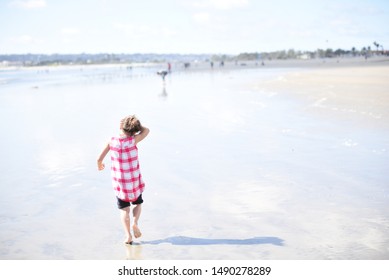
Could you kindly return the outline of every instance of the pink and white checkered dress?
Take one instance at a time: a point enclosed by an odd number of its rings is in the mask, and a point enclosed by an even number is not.
[[[136,146],[134,137],[112,137],[110,144],[111,158],[111,166],[112,182],[115,193],[117,197],[124,201],[131,202],[135,201],[143,191],[145,187],[140,171],[138,159],[138,150]]]

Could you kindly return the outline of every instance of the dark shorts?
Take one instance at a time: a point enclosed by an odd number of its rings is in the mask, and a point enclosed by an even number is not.
[[[142,204],[143,203],[142,194],[137,198],[137,200],[133,202],[127,202],[122,200],[118,198],[117,199],[117,205],[119,209],[122,209],[130,206],[131,204],[134,205]]]

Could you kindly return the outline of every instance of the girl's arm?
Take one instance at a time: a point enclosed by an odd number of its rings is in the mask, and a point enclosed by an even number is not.
[[[150,130],[146,127],[144,127],[142,126],[139,134],[138,134],[134,136],[135,140],[135,145],[141,141],[149,134]]]
[[[98,171],[99,170],[103,170],[105,167],[105,163],[104,165],[103,161],[105,157],[109,151],[110,149],[110,147],[109,142],[104,148],[99,157],[97,160]]]

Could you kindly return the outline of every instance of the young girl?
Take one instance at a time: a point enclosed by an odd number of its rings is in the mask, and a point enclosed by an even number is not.
[[[149,133],[149,129],[141,125],[140,121],[133,115],[128,116],[121,120],[120,127],[121,134],[117,137],[112,137],[111,140],[105,147],[97,160],[98,170],[103,170],[105,167],[103,161],[108,152],[111,151],[111,164],[112,183],[117,199],[117,203],[118,207],[121,211],[121,220],[125,230],[126,236],[125,243],[132,245],[132,240],[130,218],[130,204],[134,205],[133,211],[134,223],[132,228],[135,239],[142,236],[138,226],[138,222],[141,212],[141,204],[143,203],[142,194],[145,187],[139,168],[137,144],[145,138]]]

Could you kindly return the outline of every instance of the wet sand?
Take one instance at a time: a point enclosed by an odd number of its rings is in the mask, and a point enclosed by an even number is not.
[[[0,89],[1,118],[0,129],[8,136],[1,139],[3,159],[1,163],[0,259],[284,259],[389,259],[389,204],[387,167],[389,163],[388,96],[388,65],[372,63],[368,65],[291,67],[282,67],[225,69],[221,71],[181,71],[168,76],[164,87],[157,75],[127,79],[95,80],[86,82]],[[123,115],[135,113],[151,131],[150,136],[139,145],[141,169],[146,182],[145,201],[140,225],[143,235],[136,246],[122,245],[124,237],[110,184],[109,170],[97,172],[95,161],[105,141],[117,131],[117,123]]]

